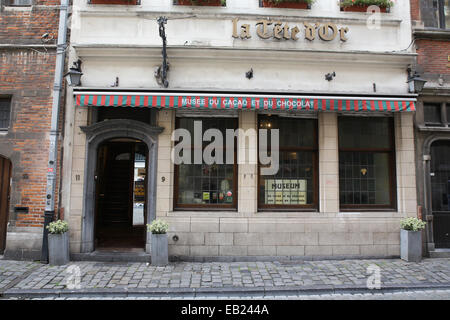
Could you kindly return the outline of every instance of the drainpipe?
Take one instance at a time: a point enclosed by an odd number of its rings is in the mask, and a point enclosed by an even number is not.
[[[54,198],[56,186],[57,158],[58,150],[58,133],[60,104],[62,87],[63,76],[65,61],[66,39],[68,14],[69,0],[61,0],[57,46],[54,83],[53,90],[52,113],[50,135],[49,153],[47,175],[46,192],[43,237],[41,255],[41,263],[48,263],[48,231],[46,228],[53,219],[55,212],[55,200]]]

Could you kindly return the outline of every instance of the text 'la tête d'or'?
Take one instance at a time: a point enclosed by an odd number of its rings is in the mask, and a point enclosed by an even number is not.
[[[260,38],[265,39],[273,38],[280,40],[298,40],[302,31],[297,25],[291,26],[286,22],[264,19],[257,21],[255,25],[256,29],[256,33]],[[347,34],[349,27],[339,27],[333,23],[322,23],[324,24],[316,23],[312,24],[308,23],[303,23],[305,39],[312,41],[318,36],[321,40],[328,41],[332,41],[339,35],[340,41],[348,41]],[[238,18],[232,19],[233,27],[233,38],[248,39],[252,37],[251,24],[240,24]]]

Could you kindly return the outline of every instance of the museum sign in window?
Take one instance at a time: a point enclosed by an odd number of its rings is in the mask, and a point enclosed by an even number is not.
[[[340,204],[341,209],[386,209],[395,207],[394,135],[392,118],[380,117],[339,117],[339,182]]]
[[[269,145],[268,150],[271,150],[270,130],[275,129],[279,129],[279,169],[277,173],[273,175],[261,175],[262,164],[259,165],[259,177],[258,200],[260,209],[316,209],[318,201],[318,193],[317,182],[318,178],[317,143],[317,120],[313,119],[284,118],[282,117],[261,115],[259,118],[259,129],[267,129],[269,133],[268,143]]]
[[[190,147],[191,159],[190,164],[182,163],[175,166],[175,185],[174,200],[175,208],[180,209],[196,208],[215,209],[233,209],[237,207],[237,171],[236,156],[237,138],[234,139],[234,149],[232,149],[234,160],[232,164],[227,163],[226,155],[227,151],[226,138],[226,129],[237,129],[238,123],[237,118],[177,118],[176,124],[177,128],[186,129],[191,135]],[[223,163],[206,164],[203,158],[201,164],[195,164],[194,153],[195,149],[194,139],[196,139],[194,132],[194,122],[201,123],[202,133],[202,137],[208,129],[218,129],[222,133],[223,139]],[[201,145],[202,152],[213,141],[203,141]]]

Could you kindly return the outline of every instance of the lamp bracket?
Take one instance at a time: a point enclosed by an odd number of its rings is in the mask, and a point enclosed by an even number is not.
[[[167,77],[169,69],[169,66],[167,54],[167,40],[165,30],[165,24],[167,24],[167,17],[160,16],[157,20],[159,27],[159,34],[162,39],[163,43],[162,54],[163,61],[161,66],[159,67],[158,68],[155,76],[161,81],[157,81],[166,88],[169,86],[169,81],[168,83]]]

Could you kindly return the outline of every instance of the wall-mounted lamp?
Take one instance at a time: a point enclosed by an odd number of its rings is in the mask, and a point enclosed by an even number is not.
[[[246,78],[250,80],[251,79],[252,79],[254,75],[253,73],[253,69],[251,67],[251,70],[247,72],[246,73]]]
[[[81,77],[83,74],[81,71],[81,66],[82,62],[79,58],[77,61],[73,63],[73,67],[70,68],[69,71],[65,76],[68,82],[69,87],[70,86],[79,86],[81,83]]]
[[[409,73],[407,84],[408,82],[409,88],[409,92],[412,93],[419,93],[422,91],[427,80],[421,78],[419,74],[418,74],[416,70],[413,75],[411,68],[408,68],[408,75]]]
[[[328,81],[334,80],[333,79],[336,75],[336,73],[334,72],[330,73],[329,73],[325,75],[325,79]]]

